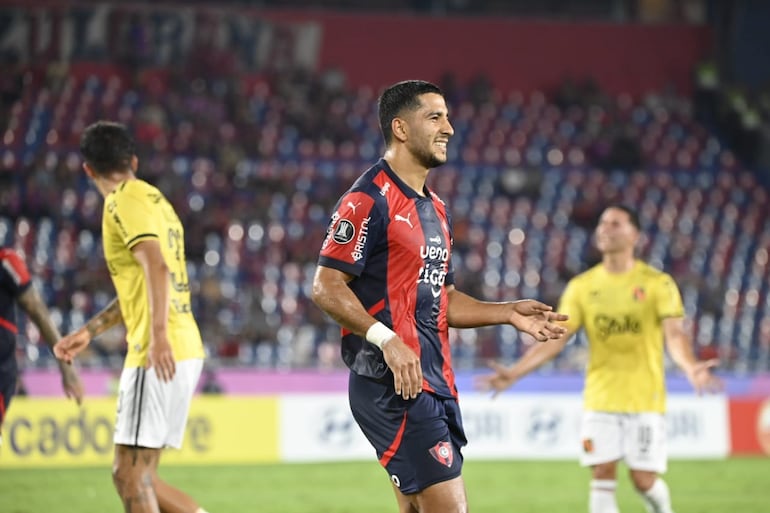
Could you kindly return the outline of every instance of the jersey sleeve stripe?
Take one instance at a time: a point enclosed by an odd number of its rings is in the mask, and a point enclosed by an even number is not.
[[[136,236],[131,239],[126,243],[126,247],[130,249],[137,244],[142,241],[148,239],[159,239],[158,235],[153,233],[144,233]]]
[[[325,256],[321,256],[318,261],[319,265],[335,269],[346,273],[355,276],[360,276],[361,271],[358,267],[353,264],[344,261],[329,257]]]
[[[30,276],[25,264],[19,257],[11,253],[7,255],[7,258],[2,259],[3,266],[13,280],[17,287],[25,284],[30,281]]]

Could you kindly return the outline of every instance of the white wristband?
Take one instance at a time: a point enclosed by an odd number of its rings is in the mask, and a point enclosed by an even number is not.
[[[395,332],[380,322],[376,322],[366,331],[366,340],[376,346],[381,350],[386,342],[387,342],[396,336]]]

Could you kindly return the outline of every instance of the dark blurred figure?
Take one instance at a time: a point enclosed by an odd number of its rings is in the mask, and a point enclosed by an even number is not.
[[[471,79],[468,85],[468,92],[470,101],[477,107],[489,102],[492,100],[493,86],[488,76],[483,73],[479,73]]]
[[[695,74],[695,89],[693,98],[695,119],[699,122],[710,128],[714,128],[716,122],[719,84],[719,75],[717,66],[715,62],[709,59],[701,61],[696,67]]]
[[[216,372],[211,369],[207,369],[204,373],[202,380],[201,392],[205,394],[214,395],[218,395],[224,392],[223,388],[217,379]]]
[[[743,87],[733,85],[722,92],[718,108],[718,125],[717,129],[742,163],[746,166],[751,168],[757,165],[760,152],[761,130],[762,119],[753,95]]]
[[[20,390],[25,391],[23,386],[19,387],[18,364],[16,358],[16,340],[19,329],[16,320],[16,304],[20,305],[30,319],[39,329],[43,339],[52,347],[60,337],[59,331],[52,321],[48,310],[32,284],[31,277],[26,265],[20,256],[10,248],[0,247],[0,426],[3,421],[12,398]],[[79,377],[72,366],[60,362],[59,367],[61,372],[63,388],[67,396],[75,399],[79,405],[83,395],[83,387]]]
[[[613,170],[617,169],[630,172],[639,169],[642,164],[642,155],[638,136],[634,134],[630,127],[625,126],[618,128],[611,140],[609,152],[603,164],[603,168],[609,170]]]
[[[22,98],[23,86],[23,69],[18,54],[12,51],[6,51],[0,57],[0,67],[3,71],[0,74],[0,129],[4,130],[8,123],[11,110],[14,104]]]

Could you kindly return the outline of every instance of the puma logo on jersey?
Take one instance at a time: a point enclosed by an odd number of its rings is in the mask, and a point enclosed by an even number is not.
[[[440,236],[436,236],[429,238],[429,241],[434,244],[438,245],[441,244],[441,240]]]
[[[409,228],[414,228],[410,219],[411,213],[408,213],[406,218],[398,214],[395,215],[394,220],[397,221],[401,221],[406,223],[411,227]]]
[[[356,212],[356,208],[361,205],[361,202],[354,204],[352,202],[348,201],[347,204],[347,206],[349,206],[353,212],[354,216]]]
[[[381,189],[380,190],[379,194],[384,197],[387,193],[390,187],[390,182],[385,182]]]

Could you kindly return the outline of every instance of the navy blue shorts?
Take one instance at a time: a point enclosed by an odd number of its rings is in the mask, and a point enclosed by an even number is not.
[[[377,457],[390,476],[392,482],[405,494],[417,493],[434,484],[452,479],[460,476],[463,460],[461,449],[467,442],[457,399],[439,397],[427,392],[420,393],[416,399],[406,400],[395,394],[391,375],[383,382],[363,377],[351,372],[349,383],[349,398],[353,416],[366,437],[376,450]]]

